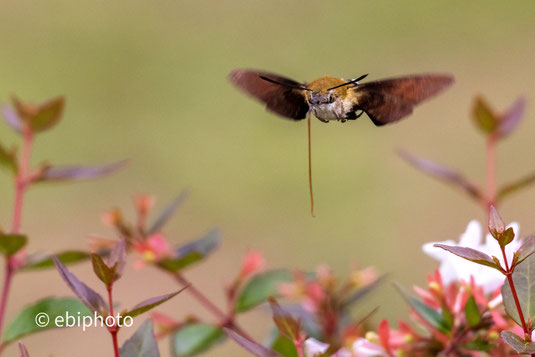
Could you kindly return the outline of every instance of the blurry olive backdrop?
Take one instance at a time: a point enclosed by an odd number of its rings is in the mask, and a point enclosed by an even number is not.
[[[192,268],[187,275],[218,303],[223,303],[222,286],[237,272],[243,252],[252,249],[264,251],[269,266],[311,269],[324,262],[343,275],[350,266],[373,266],[405,285],[421,284],[437,265],[420,251],[423,243],[434,240],[457,239],[471,219],[485,219],[479,207],[459,193],[418,173],[395,154],[399,148],[458,167],[475,180],[482,183],[484,171],[484,142],[469,118],[473,96],[483,93],[497,109],[505,109],[521,94],[529,101],[525,119],[516,133],[499,145],[499,183],[534,170],[535,94],[535,3],[531,1],[287,1],[283,0],[201,1],[69,1],[24,2],[8,0],[0,3],[0,100],[7,104],[12,93],[35,103],[63,93],[67,98],[66,114],[58,127],[36,138],[34,163],[45,159],[57,164],[98,164],[130,157],[130,166],[108,179],[78,184],[41,186],[28,192],[22,228],[31,237],[30,252],[86,247],[89,234],[112,234],[99,220],[103,211],[119,205],[131,214],[131,196],[140,193],[155,193],[160,208],[183,188],[191,187],[191,197],[165,231],[172,242],[185,242],[217,226],[223,231],[223,247],[205,263]],[[317,219],[310,218],[307,185],[306,122],[289,122],[264,111],[263,107],[234,89],[226,78],[230,70],[241,67],[264,69],[304,81],[323,75],[351,78],[370,72],[369,80],[420,72],[449,72],[456,76],[456,84],[444,94],[420,106],[411,117],[396,125],[376,129],[365,116],[355,122],[326,124],[313,120],[313,161]],[[105,330],[51,330],[24,340],[33,355],[76,356],[111,355],[111,341]],[[8,322],[24,304],[47,295],[73,296],[55,271],[17,275],[8,306]],[[117,297],[125,308],[143,299],[176,289],[171,280],[148,269],[140,271],[130,269],[117,287]],[[517,220],[523,233],[534,232],[535,189],[507,201],[500,210],[506,221]],[[393,320],[406,316],[407,306],[388,283],[358,313],[380,304],[380,315]],[[12,185],[7,173],[0,176],[0,226],[8,228],[11,217]],[[179,317],[191,312],[212,318],[184,293],[160,308]],[[261,311],[241,317],[240,322],[258,339],[269,330],[270,319]],[[239,348],[229,342],[207,354],[213,356],[246,356]],[[73,271],[98,288],[88,263],[73,267]],[[4,145],[19,141],[5,124],[0,125],[0,139]],[[167,342],[160,343],[163,356],[170,355]],[[132,328],[120,332],[121,341],[134,332]]]

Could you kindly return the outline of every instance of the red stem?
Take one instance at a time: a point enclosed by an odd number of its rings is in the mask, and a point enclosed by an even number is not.
[[[501,247],[502,254],[504,259],[505,263],[506,276],[512,293],[513,297],[519,316],[522,326],[523,331],[525,335],[526,342],[531,342],[531,335],[525,320],[521,306],[518,297],[512,276],[512,269],[510,269],[509,264],[507,260],[505,249],[504,247]],[[533,353],[532,356],[535,356]]]
[[[299,341],[294,341],[294,344],[297,351],[298,357],[303,357],[303,343]]]
[[[31,130],[25,129],[23,132],[23,147],[18,170],[15,180],[15,197],[13,210],[12,227],[11,232],[15,234],[20,232],[24,194],[28,183],[27,181],[34,134]],[[15,270],[15,264],[12,256],[9,256],[6,262],[5,275],[0,304],[0,336],[2,336],[2,332],[5,313],[13,275]],[[3,351],[0,348],[0,353]]]
[[[115,357],[119,357],[118,338],[117,340],[118,327],[119,326],[115,325],[111,327],[108,327],[108,331],[110,332],[112,338],[114,351],[114,355]],[[112,293],[112,289],[113,285],[111,283],[107,288],[108,293],[108,297],[110,316],[114,317],[113,302]]]
[[[498,137],[494,134],[490,134],[487,140],[486,151],[486,206],[487,218],[489,217],[490,207],[492,206],[496,206],[496,149]]]
[[[218,307],[182,275],[178,273],[171,274],[176,281],[184,287],[188,287],[185,291],[190,293],[196,300],[214,315],[219,319],[221,325],[232,329],[244,337],[254,342],[254,339],[239,326],[236,323],[233,316],[229,316]]]

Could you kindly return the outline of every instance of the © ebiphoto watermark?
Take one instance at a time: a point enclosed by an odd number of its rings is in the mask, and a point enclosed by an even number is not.
[[[35,324],[39,327],[47,327],[52,323],[56,327],[60,328],[65,327],[82,327],[83,331],[91,327],[106,327],[110,328],[115,326],[120,328],[133,326],[133,318],[130,316],[122,316],[118,314],[115,316],[109,315],[104,317],[96,312],[92,315],[82,315],[79,311],[75,316],[66,311],[64,315],[57,316],[51,321],[50,317],[47,313],[43,312],[36,314],[35,319]]]

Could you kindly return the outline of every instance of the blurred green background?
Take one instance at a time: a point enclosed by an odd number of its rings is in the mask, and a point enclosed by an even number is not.
[[[485,219],[480,208],[461,194],[429,179],[401,161],[395,152],[399,148],[458,167],[477,182],[484,181],[484,141],[468,117],[475,94],[483,94],[495,108],[505,109],[521,94],[528,100],[525,120],[515,134],[499,145],[498,178],[501,183],[533,171],[535,96],[535,3],[531,1],[315,1],[252,0],[230,1],[101,1],[85,2],[54,0],[43,2],[3,1],[0,5],[0,100],[7,103],[12,93],[36,103],[61,93],[68,97],[64,119],[56,129],[37,138],[33,163],[45,160],[58,164],[97,164],[130,157],[130,166],[111,178],[83,184],[42,186],[28,193],[22,227],[31,237],[30,251],[86,247],[89,234],[112,234],[100,221],[101,212],[118,205],[131,214],[131,196],[140,193],[155,193],[160,207],[185,187],[193,189],[189,200],[165,231],[173,242],[184,242],[218,226],[223,232],[223,247],[210,260],[190,270],[188,276],[216,301],[223,304],[222,286],[238,269],[242,255],[249,249],[264,251],[269,267],[298,267],[309,270],[324,262],[343,276],[351,266],[373,266],[406,286],[425,283],[425,276],[438,265],[421,252],[421,244],[432,240],[457,239],[471,219]],[[368,80],[420,72],[449,72],[456,76],[456,84],[444,94],[418,108],[408,121],[378,129],[366,118],[344,124],[313,122],[313,162],[317,217],[310,218],[307,186],[306,123],[286,121],[264,111],[263,107],[235,90],[226,79],[230,70],[241,67],[264,69],[304,81],[323,75],[351,78],[370,72]],[[105,331],[53,330],[25,339],[28,349],[38,355],[73,356],[111,355],[111,342]],[[46,295],[72,295],[55,271],[17,275],[8,307],[8,321],[24,305]],[[171,280],[150,270],[135,271],[131,269],[116,289],[123,307],[175,288]],[[535,189],[530,189],[504,203],[501,212],[505,219],[518,221],[524,234],[534,232]],[[407,306],[388,283],[358,313],[380,304],[380,315],[394,321],[407,315]],[[0,226],[10,226],[13,187],[7,173],[0,177]],[[212,319],[184,293],[160,309],[179,317],[191,312]],[[240,321],[256,337],[264,336],[270,325],[268,315],[261,311],[244,316]],[[247,356],[230,342],[208,353],[212,356]],[[0,127],[0,140],[4,145],[20,142],[5,124]],[[98,286],[86,263],[72,269],[94,286]],[[165,341],[160,346],[164,357],[170,352]],[[134,332],[124,330],[119,334],[122,341]]]

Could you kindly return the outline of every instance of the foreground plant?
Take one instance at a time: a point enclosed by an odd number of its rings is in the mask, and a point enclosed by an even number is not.
[[[37,135],[54,127],[60,120],[63,114],[65,101],[63,97],[55,98],[38,105],[27,103],[13,96],[12,106],[3,107],[3,113],[7,124],[22,137],[22,149],[19,153],[16,148],[8,149],[0,142],[0,166],[12,174],[14,183],[14,194],[13,213],[10,229],[0,229],[0,253],[4,254],[5,262],[4,279],[0,301],[0,335],[2,339],[0,346],[0,354],[7,345],[25,335],[53,327],[39,328],[33,321],[32,312],[37,311],[56,315],[61,312],[74,311],[80,306],[77,301],[70,299],[61,299],[47,298],[38,301],[34,304],[25,308],[9,326],[5,332],[3,328],[7,304],[11,289],[13,279],[16,273],[54,266],[49,255],[32,255],[27,254],[26,246],[29,240],[27,236],[21,233],[23,206],[25,195],[29,188],[44,182],[56,182],[98,178],[112,173],[124,165],[124,161],[98,167],[78,166],[54,166],[44,162],[32,168],[31,159],[34,141]],[[73,262],[86,259],[89,254],[79,251],[65,251],[56,253],[64,262]]]
[[[150,320],[142,325],[132,337],[119,349],[117,335],[121,327],[131,327],[133,323],[133,318],[146,312],[169,300],[183,290],[172,293],[144,300],[132,308],[115,314],[114,309],[113,287],[122,275],[126,260],[125,241],[121,239],[109,253],[107,259],[95,253],[91,255],[93,270],[96,275],[106,287],[107,295],[107,304],[103,297],[73,275],[56,256],[53,260],[61,276],[69,287],[86,307],[94,313],[94,320],[101,319],[101,326],[106,327],[112,339],[114,355],[116,357],[153,356],[160,356]]]

